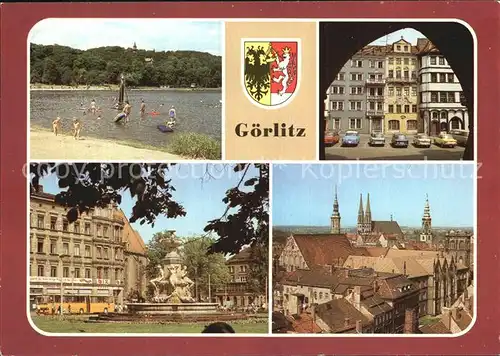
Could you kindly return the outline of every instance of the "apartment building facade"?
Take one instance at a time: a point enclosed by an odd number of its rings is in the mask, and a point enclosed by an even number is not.
[[[467,109],[461,101],[462,88],[457,78],[447,60],[433,44],[428,39],[420,38],[417,42],[419,65],[419,106],[420,116],[419,120],[423,132],[430,135],[436,135],[443,131],[446,132],[453,129],[460,129],[468,131],[469,121],[469,114]]]

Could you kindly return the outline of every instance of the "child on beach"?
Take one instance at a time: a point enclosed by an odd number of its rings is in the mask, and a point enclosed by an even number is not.
[[[80,138],[81,128],[82,130],[82,125],[79,119],[75,118],[73,120],[73,135],[75,140],[79,139]]]
[[[52,123],[53,133],[57,136],[59,131],[60,131],[61,126],[60,121],[61,120],[60,117],[57,117]]]

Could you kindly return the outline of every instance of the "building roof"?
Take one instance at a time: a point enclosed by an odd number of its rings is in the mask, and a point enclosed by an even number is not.
[[[301,285],[321,287],[330,288],[337,283],[338,279],[336,273],[330,273],[323,269],[305,270],[298,269],[292,272],[286,273],[283,278],[281,283],[289,285]]]
[[[403,236],[403,233],[397,221],[391,221],[393,220],[389,221],[372,221],[372,231],[375,232],[381,233],[385,235],[396,235]]]
[[[400,298],[418,292],[418,290],[415,284],[405,276],[401,275],[394,275],[394,276],[377,281],[378,285],[378,289],[377,293],[383,298],[392,300]]]
[[[442,321],[438,322],[424,325],[419,328],[422,333],[427,334],[451,334],[451,331],[446,327]]]
[[[336,299],[320,304],[315,307],[315,314],[330,328],[330,332],[335,333],[347,332],[348,331],[356,328],[356,322],[360,321],[362,326],[367,326],[371,324],[371,321],[344,298]]]
[[[386,256],[387,252],[388,252],[389,248],[383,247],[367,247],[365,248],[368,254],[369,255],[367,256],[376,257]]]
[[[294,331],[298,333],[320,333],[323,331],[315,322],[311,314],[306,312],[299,315],[292,320],[292,326]]]
[[[294,234],[293,237],[308,267],[331,265],[341,262],[342,264],[349,255],[367,255],[366,249],[353,247],[345,234]]]
[[[240,252],[229,258],[226,262],[228,264],[247,263],[252,261],[251,247],[247,247],[243,249]]]
[[[355,256],[349,256],[349,257],[344,264],[344,267],[349,268],[373,268],[375,271],[380,272],[393,273],[406,275],[410,278],[425,276],[430,275],[429,271],[425,268],[414,258],[407,258],[395,257],[391,258],[387,257],[377,257]]]
[[[120,209],[117,209],[114,214],[116,218],[120,218],[124,221],[123,232],[123,242],[126,242],[127,246],[127,252],[137,253],[138,254],[145,255],[147,249],[145,244],[142,238],[138,232],[132,228],[132,227],[124,212]]]
[[[439,54],[439,50],[437,48],[429,39],[425,38],[418,38],[416,47],[419,55],[421,55],[429,53],[434,53]]]

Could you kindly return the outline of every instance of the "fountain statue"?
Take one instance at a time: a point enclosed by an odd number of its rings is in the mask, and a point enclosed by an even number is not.
[[[177,264],[167,264],[163,267],[160,265],[156,266],[159,273],[157,277],[150,280],[150,283],[155,287],[155,293],[152,301],[164,303],[167,302],[196,302],[192,296],[191,289],[194,285],[193,281],[187,277],[187,267]],[[174,251],[167,255],[168,259],[179,256],[176,251]]]

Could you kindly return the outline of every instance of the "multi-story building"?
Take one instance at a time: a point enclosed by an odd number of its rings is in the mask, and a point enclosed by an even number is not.
[[[125,269],[126,242],[124,238],[124,227],[127,223],[126,218],[115,204],[105,208],[94,208],[88,213],[83,213],[78,220],[70,224],[66,218],[67,209],[54,201],[54,195],[44,192],[40,185],[39,191],[31,194],[30,207],[30,239],[29,243],[30,255],[30,301],[35,302],[58,302],[62,291],[64,299],[79,298],[89,304],[95,302],[122,303],[124,298],[124,287],[126,278]]]
[[[387,63],[386,68],[385,108],[385,132],[399,132],[407,134],[412,134],[416,133],[418,129],[417,111],[418,100],[417,89],[417,75],[418,67],[416,54],[418,49],[402,38],[390,45],[386,58]]]
[[[443,131],[447,132],[452,129],[462,129],[468,131],[469,121],[468,109],[461,102],[462,87],[447,60],[433,44],[427,38],[418,38],[417,44],[419,63],[419,100],[420,122],[421,131],[431,135],[436,135]]]
[[[380,88],[383,87],[384,77],[384,57],[381,51],[375,46],[369,46],[364,48],[353,56],[342,68],[328,90],[326,103],[327,121],[325,126],[327,130],[335,129],[344,131],[349,130],[355,130],[361,133],[369,133],[373,127],[378,130],[383,112],[382,108],[383,104],[383,97]],[[370,103],[367,107],[367,94],[370,99]]]
[[[215,291],[215,296],[218,303],[225,306],[233,308],[244,308],[253,305],[260,307],[263,304],[267,304],[267,299],[266,292],[256,293],[251,289],[249,284],[250,270],[255,261],[251,253],[251,248],[245,248],[237,254],[233,256],[226,261],[226,264],[229,270],[231,281],[223,286],[216,286]]]

